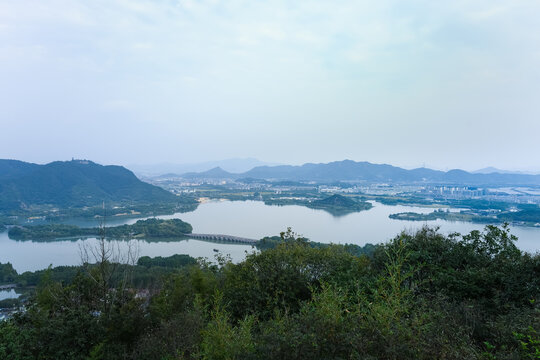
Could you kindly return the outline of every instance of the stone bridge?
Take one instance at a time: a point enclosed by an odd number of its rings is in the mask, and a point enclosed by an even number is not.
[[[207,240],[221,242],[228,242],[233,243],[248,244],[253,245],[259,240],[247,238],[229,235],[219,234],[195,234],[186,234],[186,237],[194,239]]]

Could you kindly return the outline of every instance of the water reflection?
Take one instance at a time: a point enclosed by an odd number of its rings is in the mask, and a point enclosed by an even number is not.
[[[441,232],[446,234],[453,232],[467,233],[474,229],[482,230],[484,225],[461,222],[452,222],[441,220],[418,222],[389,219],[387,215],[400,212],[430,213],[435,209],[400,205],[390,206],[374,202],[374,207],[369,210],[336,217],[322,210],[317,210],[299,206],[266,206],[262,202],[250,201],[241,202],[217,201],[202,204],[194,212],[169,215],[158,217],[164,219],[179,218],[192,224],[195,233],[218,233],[258,239],[270,235],[277,235],[288,227],[314,241],[329,243],[352,243],[361,245],[386,241],[402,231],[413,231],[424,225],[439,226]],[[95,244],[96,238],[72,241],[38,242],[28,241],[22,242],[10,240],[5,232],[0,234],[0,262],[11,262],[17,271],[42,269],[50,265],[80,265],[79,249],[82,243]],[[215,254],[214,248],[225,254],[230,254],[234,262],[244,258],[246,251],[253,251],[252,246],[214,243],[195,240],[185,240],[174,242],[148,242],[137,240],[141,256],[169,256],[173,254],[188,254],[192,256],[213,259]],[[522,227],[512,227],[512,233],[519,237],[518,246],[525,251],[536,252],[540,247],[540,228]],[[139,219],[111,219],[106,225],[111,226],[133,223]],[[97,220],[87,221],[71,220],[70,223],[82,226],[97,226]]]
[[[20,294],[17,294],[14,289],[11,289],[7,290],[0,290],[0,300],[11,299],[19,298]]]

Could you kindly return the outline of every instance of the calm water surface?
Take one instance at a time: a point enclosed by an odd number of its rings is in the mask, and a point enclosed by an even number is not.
[[[461,222],[452,222],[441,220],[421,222],[388,219],[389,214],[409,211],[423,213],[430,213],[435,209],[409,206],[391,206],[375,203],[372,209],[339,217],[334,216],[322,210],[317,210],[299,206],[268,206],[256,201],[235,202],[225,201],[203,203],[192,213],[181,213],[158,217],[164,219],[179,218],[192,224],[194,233],[219,233],[259,239],[265,236],[277,235],[291,226],[294,231],[315,241],[326,243],[351,243],[360,245],[387,241],[403,230],[410,231],[417,229],[425,224],[440,227],[440,231],[446,234],[452,232],[466,233],[476,229],[481,230],[483,225]],[[0,234],[0,263],[11,262],[18,272],[46,268],[50,263],[54,266],[80,264],[80,256],[79,249],[82,244],[90,245],[95,243],[96,239],[51,242],[15,241],[9,239],[6,232]],[[176,242],[153,242],[137,241],[140,255],[157,256],[168,256],[173,254],[182,253],[197,257],[204,257],[214,259],[215,249],[224,254],[229,254],[234,261],[241,261],[247,252],[253,252],[252,246],[213,243],[194,240],[184,240]],[[519,237],[517,245],[523,250],[534,252],[540,249],[540,228],[520,227],[512,227],[512,233]],[[108,221],[108,226],[134,223],[137,219],[116,219]],[[83,226],[94,226],[99,225],[94,221],[72,221],[70,222]]]
[[[16,293],[14,289],[10,289],[8,290],[0,290],[0,300],[10,299],[14,298],[18,298],[20,295]]]

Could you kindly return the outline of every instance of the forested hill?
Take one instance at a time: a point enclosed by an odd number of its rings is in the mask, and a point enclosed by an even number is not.
[[[350,160],[345,160],[326,163],[309,163],[299,166],[286,165],[278,166],[260,166],[241,174],[229,174],[229,177],[248,178],[263,179],[305,181],[355,181],[401,183],[412,183],[416,182],[431,183],[466,184],[525,185],[540,185],[540,175],[535,175],[500,173],[493,173],[485,174],[471,173],[457,169],[445,172],[424,168],[413,169],[409,170],[386,164],[375,164],[367,162],[357,162]]]
[[[16,160],[0,160],[0,181],[4,180],[11,179],[23,176],[36,170],[41,166],[39,165]]]
[[[61,207],[76,207],[100,205],[102,202],[125,203],[176,202],[176,196],[171,193],[153,185],[140,181],[132,172],[121,166],[103,166],[86,160],[60,161],[54,162],[44,165],[40,165],[11,160],[0,160],[0,210],[22,209],[37,205],[49,205]]]

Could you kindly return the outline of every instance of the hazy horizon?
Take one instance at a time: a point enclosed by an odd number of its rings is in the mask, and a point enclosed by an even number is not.
[[[537,20],[540,4],[533,0],[456,2],[444,3],[421,0],[410,4],[398,1],[268,1],[114,0],[89,2],[81,0],[21,0],[0,2],[0,80],[1,131],[0,157],[39,163],[83,157],[104,164],[187,164],[223,159],[252,157],[266,162],[298,165],[309,162],[318,163],[347,159],[389,164],[406,168],[425,167],[443,170],[459,168],[471,171],[491,166],[512,171],[540,171],[540,120],[540,24]]]
[[[448,171],[457,169],[471,172],[475,172],[480,170],[491,169],[527,174],[540,174],[540,169],[499,168],[491,166],[487,166],[480,168],[466,168],[462,167],[448,168],[441,168],[427,164],[423,164],[416,166],[406,166],[394,163],[379,163],[367,160],[357,159],[338,159],[326,162],[316,161],[297,163],[280,163],[268,162],[254,158],[232,158],[217,160],[210,160],[198,162],[184,162],[186,163],[158,161],[150,163],[121,163],[101,162],[94,159],[73,157],[66,159],[56,159],[51,161],[41,162],[34,162],[21,159],[15,159],[11,158],[7,160],[16,160],[34,163],[44,165],[56,161],[85,160],[89,160],[102,165],[118,165],[123,166],[137,173],[144,174],[160,175],[169,172],[175,173],[174,167],[187,168],[182,172],[200,172],[208,170],[215,167],[220,167],[229,172],[234,173],[243,173],[257,166],[277,166],[286,165],[299,166],[310,163],[315,164],[337,162],[348,160],[359,162],[366,162],[374,164],[383,164],[398,167],[409,170],[420,168],[428,168],[433,170]],[[236,165],[225,166],[221,164],[229,164],[233,161]],[[251,166],[246,165],[254,161],[258,163]],[[176,171],[179,175],[181,172]]]

